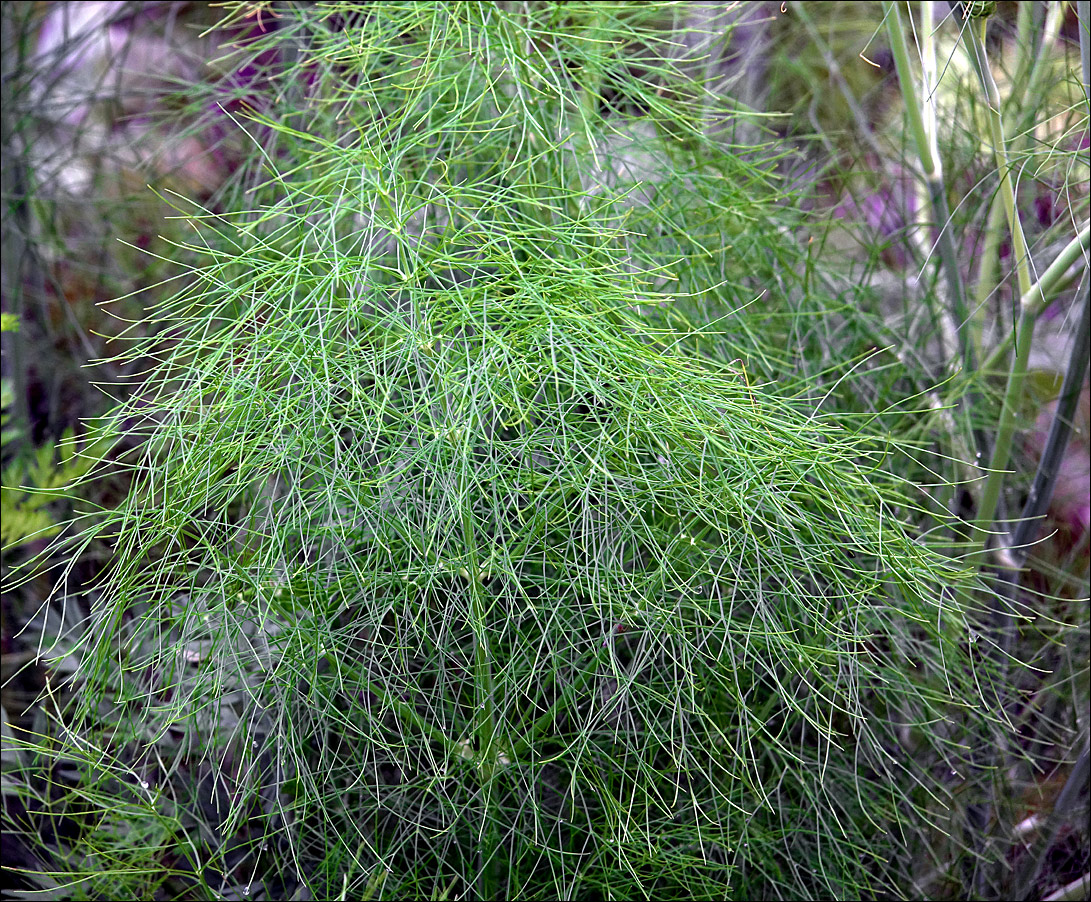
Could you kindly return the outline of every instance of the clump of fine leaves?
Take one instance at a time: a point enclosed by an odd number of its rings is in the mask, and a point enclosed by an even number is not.
[[[137,398],[114,415],[144,437],[127,503],[70,531],[71,554],[104,540],[114,552],[80,636],[58,637],[55,648],[78,656],[77,695],[63,716],[97,752],[87,769],[100,807],[108,797],[99,771],[139,776],[160,839],[127,868],[206,892],[271,897],[466,895],[493,898],[852,897],[891,889],[893,851],[946,788],[913,762],[921,756],[953,767],[963,755],[954,721],[976,705],[966,617],[952,594],[961,571],[910,529],[918,501],[887,464],[905,452],[855,419],[822,412],[797,382],[752,384],[745,360],[784,361],[775,344],[800,330],[784,297],[749,310],[784,262],[791,223],[768,149],[742,153],[730,143],[734,112],[665,37],[678,24],[672,4],[530,4],[520,7],[425,3],[294,7],[245,50],[269,65],[266,89],[238,122],[264,158],[264,177],[215,213],[179,205],[200,237],[186,250],[204,259],[178,294],[149,314],[150,333],[130,354],[162,359]],[[682,284],[688,301],[727,313],[711,325],[670,309]],[[64,867],[77,876],[97,858],[69,856]]]

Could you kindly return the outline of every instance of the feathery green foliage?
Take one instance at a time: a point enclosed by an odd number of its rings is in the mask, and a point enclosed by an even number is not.
[[[919,527],[932,503],[901,474],[920,471],[913,446],[889,433],[915,424],[912,378],[871,355],[873,334],[858,328],[841,360],[808,356],[837,317],[797,233],[801,221],[779,148],[735,145],[733,130],[756,119],[709,89],[707,70],[663,36],[675,4],[418,4],[281,6],[275,28],[239,51],[276,62],[238,125],[253,140],[261,174],[208,210],[177,201],[196,238],[181,251],[198,259],[177,293],[156,307],[125,360],[161,361],[111,422],[143,443],[124,459],[134,489],[121,506],[76,520],[60,545],[69,557],[104,544],[113,555],[97,586],[72,585],[61,568],[57,597],[85,605],[86,620],[47,636],[50,654],[78,662],[48,738],[24,744],[24,767],[77,757],[73,789],[39,793],[45,810],[81,800],[86,815],[49,876],[89,899],[110,879],[131,899],[156,892],[196,897],[313,898],[848,898],[898,891],[904,837],[937,825],[969,737],[987,735],[981,692],[992,666],[975,648],[977,614],[956,601],[975,578]],[[680,34],[714,40],[730,23],[716,21]]]

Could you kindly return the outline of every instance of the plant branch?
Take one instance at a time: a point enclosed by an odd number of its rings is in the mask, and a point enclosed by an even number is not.
[[[987,534],[993,527],[1015,435],[1017,414],[1022,398],[1033,338],[1035,318],[1019,309],[1014,330],[1015,353],[1011,365],[985,484],[970,534],[969,551],[971,556],[978,556],[987,543]],[[987,17],[972,18],[965,29],[970,45],[970,55],[987,101],[989,133],[1000,178],[1000,191],[1012,239],[1020,297],[1030,294],[1032,286],[1029,252],[1016,205],[1016,196],[1005,141],[999,92],[988,64],[985,47]]]
[[[1091,225],[1087,225],[1069,241],[1042,275],[1019,300],[1019,305],[1024,315],[1033,320],[1040,316],[1060,291],[1076,277],[1078,273],[1070,271],[1075,263],[1080,262],[1086,267],[1088,251],[1091,247]],[[1005,356],[1015,342],[1015,332],[1008,332],[985,360],[982,367],[985,372],[992,372],[1001,365]]]
[[[935,239],[948,292],[953,328],[960,351],[963,373],[970,374],[977,372],[972,336],[972,327],[966,301],[967,294],[959,266],[957,250],[955,246],[941,160],[938,152],[936,119],[934,105],[935,52],[932,21],[927,16],[922,26],[923,86],[919,93],[909,59],[908,45],[899,5],[891,0],[883,0],[885,19],[911,133],[914,139],[931,208]],[[969,408],[972,399],[967,398],[960,401],[960,412],[964,427],[973,437],[979,459],[984,460],[988,451],[988,441],[983,432],[970,425]]]

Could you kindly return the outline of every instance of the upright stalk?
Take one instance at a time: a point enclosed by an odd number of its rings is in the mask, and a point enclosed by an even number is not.
[[[987,477],[970,536],[970,553],[978,557],[986,545],[988,532],[993,526],[1015,436],[1017,412],[1023,395],[1036,318],[1023,310],[1017,310],[1013,337],[1014,353],[1009,373]],[[972,19],[965,30],[970,44],[970,55],[987,101],[989,136],[1000,178],[1000,196],[1010,231],[1020,298],[1029,295],[1033,286],[1028,248],[1016,205],[1016,196],[1005,139],[999,92],[988,65],[985,47],[987,16]]]
[[[1008,100],[1016,115],[1024,113],[1014,124],[1012,132],[1020,146],[1030,145],[1033,135],[1033,119],[1038,105],[1027,101],[1041,95],[1043,78],[1048,70],[1047,62],[1060,32],[1064,17],[1066,3],[1054,2],[1045,4],[1045,19],[1038,36],[1034,27],[1034,14],[1024,12],[1025,9],[1034,10],[1034,5],[1020,5],[1018,20],[1019,48],[1021,57],[1019,71],[1012,84],[1024,86],[1022,90]]]
[[[967,321],[966,291],[958,265],[958,255],[949,226],[951,217],[946,195],[946,188],[938,146],[934,98],[936,74],[935,49],[931,19],[932,3],[922,3],[924,20],[920,38],[922,62],[922,91],[918,92],[909,57],[907,40],[899,9],[889,0],[884,0],[887,28],[912,135],[917,152],[932,214],[932,224],[936,232],[935,240],[949,294],[956,333],[965,372],[975,371],[972,347],[966,339],[964,328]]]
[[[950,300],[950,309],[964,373],[971,374],[977,371],[970,331],[965,287],[959,267],[959,260],[950,226],[951,219],[941,161],[938,151],[936,118],[934,108],[935,54],[930,3],[921,4],[925,19],[921,32],[923,92],[918,92],[909,57],[908,45],[899,7],[890,0],[883,0],[885,19],[911,133],[917,152],[932,214],[932,223],[936,233],[935,239]],[[973,435],[976,448],[981,460],[986,456],[987,440],[979,430],[973,430],[969,420],[968,404],[964,401],[959,404],[964,429]]]

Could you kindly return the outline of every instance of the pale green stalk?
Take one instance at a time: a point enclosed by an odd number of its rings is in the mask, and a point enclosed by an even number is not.
[[[1071,239],[1031,287],[1018,301],[1022,314],[1035,321],[1047,308],[1059,292],[1079,276],[1079,267],[1072,271],[1075,264],[1086,263],[1086,256],[1091,248],[1091,226],[1086,226]],[[1014,343],[1016,334],[1013,329],[1005,335],[985,360],[982,367],[985,372],[993,372],[1004,363]]]
[[[1015,128],[1013,133],[1020,136],[1019,143],[1023,146],[1029,145],[1033,136],[1030,129],[1037,107],[1037,103],[1028,103],[1029,98],[1037,98],[1063,18],[1064,3],[1048,3],[1045,23],[1040,40],[1035,44],[1033,6],[1020,3],[1017,14],[1017,45],[1020,50],[1016,76],[1011,80],[1017,88],[1004,106],[1015,116],[1025,115],[1029,122]],[[990,204],[985,229],[978,277],[975,288],[976,309],[975,315],[979,323],[985,315],[988,299],[996,287],[1000,245],[1003,236],[1001,218],[1006,212],[1002,194],[998,193]],[[987,363],[982,369],[987,372],[991,369]]]
[[[899,5],[891,0],[883,0],[884,15],[906,112],[920,163],[922,176],[927,190],[933,225],[950,304],[950,312],[939,317],[942,323],[953,317],[953,327],[960,352],[963,373],[970,374],[976,372],[970,317],[967,310],[966,292],[953,235],[945,182],[939,153],[935,107],[936,71],[934,30],[932,3],[922,3],[921,34],[923,88],[918,91],[909,56],[908,45]],[[987,444],[984,436],[971,428],[966,401],[960,401],[963,428],[973,435],[978,453],[983,455]]]
[[[973,313],[973,338],[976,352],[981,354],[986,336],[986,325],[989,321],[990,299],[998,284],[1000,249],[1003,236],[1003,207],[999,197],[994,197],[990,204],[983,234],[983,241],[981,247],[981,259],[975,284],[975,307]],[[990,371],[986,362],[981,368],[985,372]]]
[[[1025,379],[1031,351],[1036,318],[1021,308],[1013,332],[1014,355],[1009,372],[987,476],[969,538],[969,552],[978,555],[985,547],[988,533],[993,527],[1017,428],[1017,412],[1023,397]],[[970,20],[965,30],[969,41],[969,54],[973,62],[986,99],[989,134],[1000,179],[1000,197],[1010,230],[1020,298],[1029,295],[1033,287],[1029,253],[1017,207],[1011,164],[1008,157],[1001,111],[1001,98],[988,64],[985,48],[986,17]]]
[[[1050,2],[1045,4],[1045,18],[1040,35],[1036,39],[1032,13],[1033,5],[1020,4],[1017,20],[1017,35],[1016,42],[1019,53],[1016,75],[1012,82],[1016,89],[1005,106],[1013,109],[1018,118],[1014,128],[1005,129],[1016,137],[1014,141],[1023,146],[1029,146],[1033,139],[1034,116],[1037,111],[1037,104],[1031,100],[1040,96],[1050,60],[1063,23],[1067,4],[1063,2]]]

